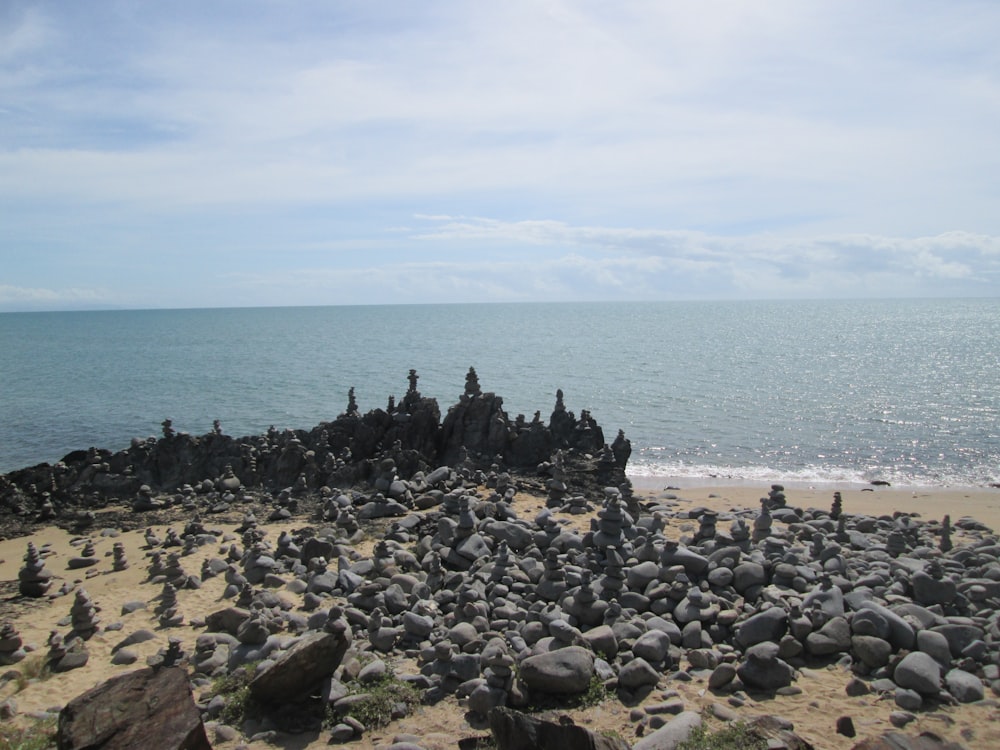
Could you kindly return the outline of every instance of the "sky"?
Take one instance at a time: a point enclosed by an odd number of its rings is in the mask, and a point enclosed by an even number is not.
[[[507,0],[503,2],[204,0],[171,2],[4,0],[0,5],[0,311],[523,301],[1000,296],[1000,2],[909,0],[728,2]]]

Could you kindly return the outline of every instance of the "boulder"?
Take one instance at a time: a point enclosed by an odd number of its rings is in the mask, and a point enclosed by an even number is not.
[[[765,642],[755,645],[746,651],[746,660],[738,667],[737,672],[741,680],[749,687],[767,690],[775,690],[790,685],[794,678],[794,669],[788,664],[778,657],[779,649],[777,643]]]
[[[199,711],[195,704],[185,671],[179,668],[146,668],[114,677],[71,700],[61,711],[58,719],[57,746],[60,750],[123,750],[139,747],[149,747],[155,738],[155,747],[165,750],[212,750]]]
[[[946,673],[944,679],[948,692],[960,703],[970,703],[984,699],[984,687],[981,681],[977,676],[959,669],[952,669]]]
[[[701,726],[702,722],[699,712],[684,711],[669,722],[649,735],[641,739],[633,745],[633,750],[673,750],[689,738],[694,730]]]
[[[491,709],[488,716],[491,731],[498,750],[522,750],[529,748],[540,750],[565,750],[569,748],[576,750],[629,750],[628,744],[621,738],[595,733],[583,727],[570,723],[565,724],[547,721],[504,707]]]
[[[305,693],[334,672],[340,664],[351,642],[350,630],[340,633],[316,632],[302,637],[290,648],[279,655],[273,663],[254,677],[249,686],[251,696],[264,703],[289,703]]]
[[[904,657],[895,668],[893,679],[898,686],[914,690],[922,695],[935,695],[940,691],[941,675],[941,668],[931,655],[921,652],[911,652]]]
[[[530,690],[548,694],[572,694],[586,692],[595,673],[594,655],[586,649],[578,646],[571,646],[550,652],[528,657],[521,662],[519,671],[520,677]]]
[[[736,629],[735,638],[738,644],[745,648],[764,642],[777,642],[786,631],[787,621],[787,613],[779,607],[772,607],[752,616],[738,625]]]

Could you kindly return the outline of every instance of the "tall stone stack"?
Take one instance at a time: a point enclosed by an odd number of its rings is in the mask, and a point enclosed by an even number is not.
[[[85,640],[93,636],[99,628],[100,619],[97,614],[99,609],[84,588],[77,588],[70,614],[72,630],[76,635]]]
[[[37,598],[45,596],[51,584],[52,574],[45,566],[44,562],[38,550],[33,543],[29,541],[24,559],[24,565],[19,572],[19,591],[22,596]]]
[[[20,635],[12,623],[6,621],[0,628],[0,665],[7,666],[14,664],[25,658],[27,652],[22,647],[23,643]]]

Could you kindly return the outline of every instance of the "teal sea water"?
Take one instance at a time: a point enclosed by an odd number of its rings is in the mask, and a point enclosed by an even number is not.
[[[510,304],[224,309],[0,314],[0,472],[56,460],[72,450],[90,446],[124,449],[132,438],[159,434],[161,420],[170,416],[176,429],[201,435],[218,419],[228,435],[247,435],[274,427],[309,428],[344,411],[352,385],[362,411],[385,406],[388,395],[403,396],[410,367],[418,370],[421,394],[438,399],[443,413],[463,391],[466,370],[474,365],[484,390],[497,392],[511,416],[540,412],[546,421],[561,387],[570,411],[590,410],[610,439],[622,428],[633,443],[631,475],[796,482],[861,482],[878,479],[919,486],[973,486],[1000,481],[1000,299],[947,300]]]

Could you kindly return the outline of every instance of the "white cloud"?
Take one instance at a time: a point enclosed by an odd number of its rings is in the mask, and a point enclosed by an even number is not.
[[[57,307],[90,307],[109,303],[111,298],[107,290],[87,288],[65,288],[59,289],[28,287],[0,284],[0,308],[21,309]]]
[[[25,286],[45,286],[45,245],[39,217],[59,216],[69,228],[59,236],[62,253],[122,253],[137,245],[169,258],[172,242],[206,258],[244,246],[248,280],[276,254],[314,254],[289,266],[318,299],[331,288],[347,298],[378,296],[379,281],[391,284],[393,298],[415,296],[413,279],[448,298],[469,294],[501,299],[611,295],[744,294],[794,278],[796,294],[842,294],[882,275],[911,283],[918,294],[936,280],[954,291],[996,282],[1000,153],[994,146],[1000,118],[1000,54],[991,33],[1000,23],[1000,5],[976,2],[891,4],[712,1],[700,4],[641,1],[613,7],[560,0],[475,4],[445,1],[393,6],[252,3],[238,19],[208,3],[143,8],[98,0],[86,6],[16,4],[0,17],[0,201],[9,239],[0,238],[0,253],[30,246],[39,259],[35,277],[18,276]],[[481,253],[516,246],[523,256],[509,267],[435,266],[460,254],[461,242]],[[317,252],[363,252],[348,283],[317,261]],[[400,274],[396,261],[402,252],[428,260]],[[410,233],[385,229],[411,222],[414,211],[426,212]],[[247,218],[267,231],[246,230]],[[532,247],[539,267],[527,268]]]

